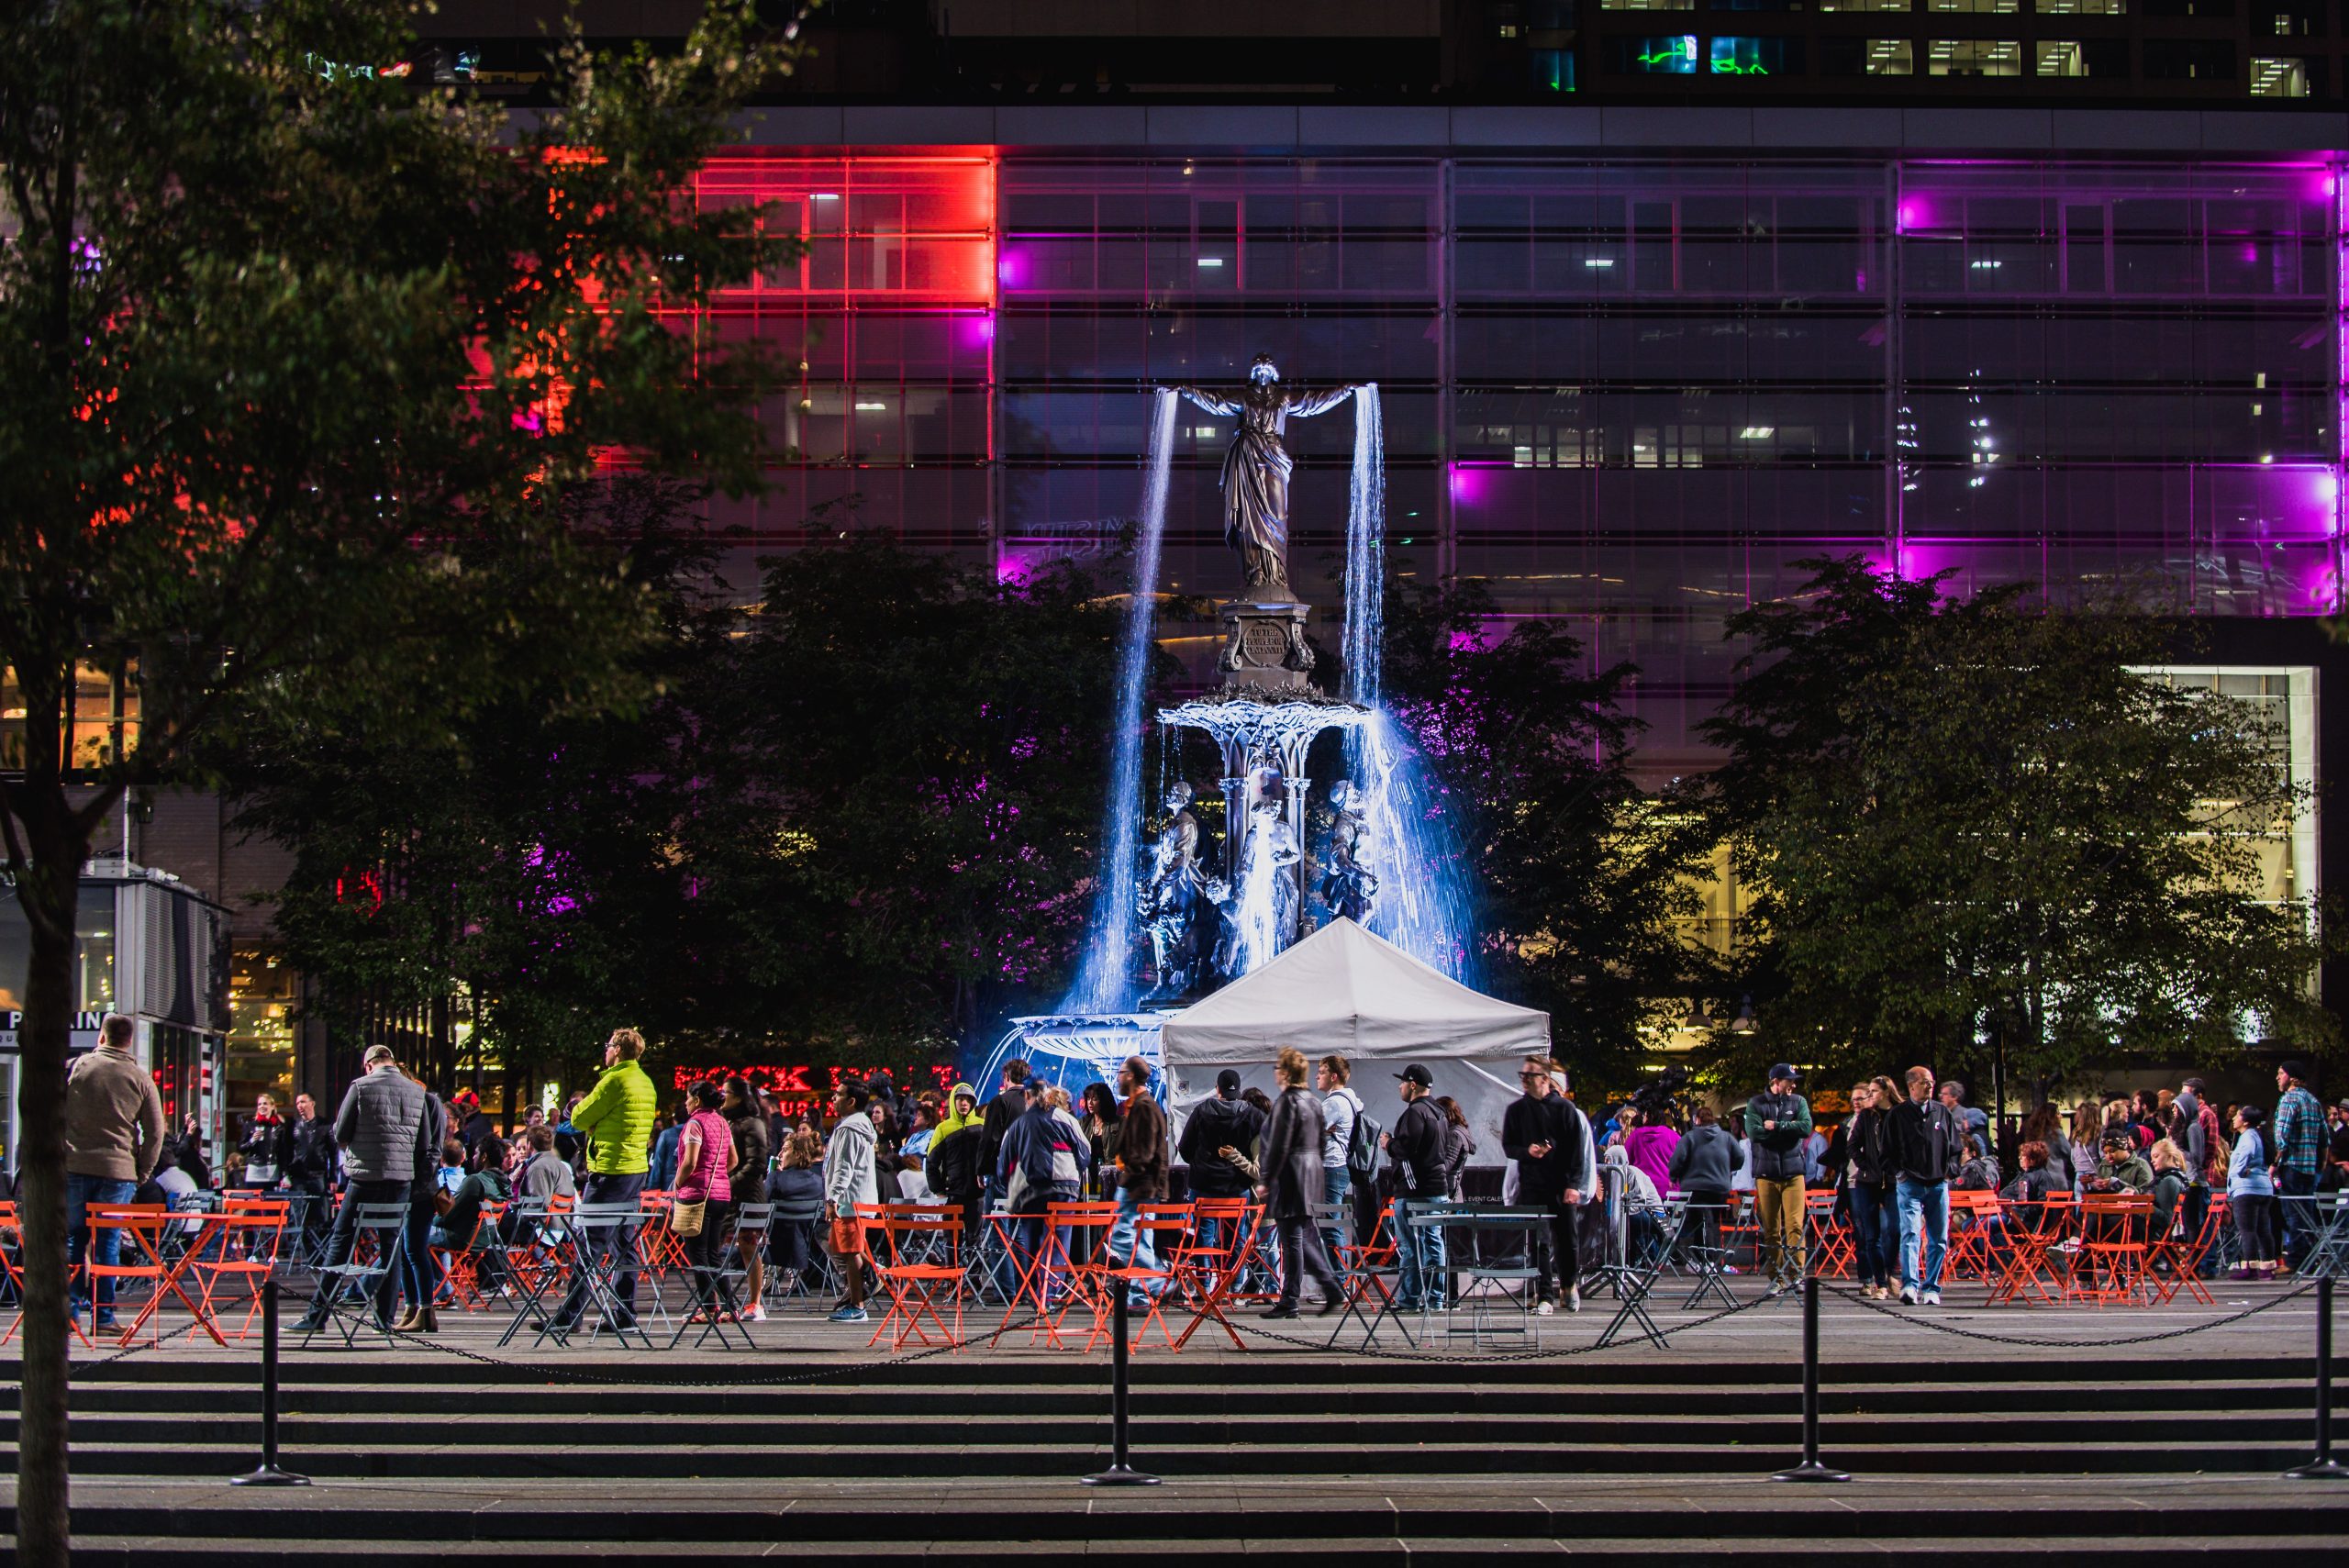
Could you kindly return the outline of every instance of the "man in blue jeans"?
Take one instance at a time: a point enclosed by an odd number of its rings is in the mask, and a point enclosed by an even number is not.
[[[1906,1305],[1941,1306],[1940,1281],[1947,1249],[1950,1183],[1960,1168],[1967,1134],[1965,1122],[1948,1104],[1934,1097],[1935,1079],[1931,1070],[1918,1065],[1905,1074],[1909,1099],[1892,1116],[1893,1151],[1897,1173],[1895,1198],[1899,1218],[1901,1299]],[[1922,1270],[1919,1270],[1919,1240],[1923,1241]]]
[[[1128,1058],[1118,1073],[1116,1086],[1121,1104],[1115,1181],[1118,1215],[1108,1241],[1109,1256],[1118,1267],[1135,1263],[1153,1270],[1160,1265],[1148,1238],[1136,1236],[1139,1205],[1167,1201],[1171,1159],[1167,1118],[1150,1093],[1148,1063],[1137,1056]]]
[[[2306,1084],[2310,1069],[2297,1060],[2281,1064],[2276,1077],[2280,1098],[2270,1124],[2271,1174],[2280,1222],[2280,1253],[2287,1270],[2301,1265],[2319,1229],[2312,1197],[2323,1168],[2327,1133],[2323,1107]]]
[[[1322,1058],[1317,1067],[1317,1086],[1321,1094],[1325,1132],[1322,1158],[1325,1186],[1324,1201],[1336,1207],[1338,1226],[1323,1233],[1324,1244],[1330,1258],[1335,1262],[1344,1256],[1341,1244],[1353,1229],[1346,1220],[1351,1198],[1352,1171],[1349,1162],[1355,1127],[1364,1107],[1358,1095],[1348,1085],[1351,1067],[1343,1055],[1332,1054]]]
[[[163,1145],[163,1117],[153,1078],[133,1057],[134,1021],[111,1013],[102,1022],[100,1045],[74,1062],[68,1073],[66,1094],[66,1184],[69,1282],[86,1251],[101,1267],[119,1262],[121,1231],[112,1229],[99,1230],[92,1246],[87,1205],[128,1203],[139,1184],[153,1173]],[[113,1278],[100,1278],[95,1284],[95,1330],[116,1328]],[[90,1298],[71,1283],[71,1315],[78,1318]]]

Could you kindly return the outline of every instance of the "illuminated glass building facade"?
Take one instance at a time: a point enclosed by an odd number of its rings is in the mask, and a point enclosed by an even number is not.
[[[773,437],[796,450],[773,495],[718,513],[769,550],[800,542],[808,518],[877,527],[1013,573],[1052,557],[1107,558],[1135,508],[1154,386],[1230,383],[1264,350],[1295,379],[1378,382],[1385,408],[1390,550],[1398,573],[1483,582],[1502,617],[1564,617],[1598,662],[1636,662],[1645,765],[1659,775],[1705,765],[1690,729],[1717,702],[1742,650],[1721,637],[1726,614],[1798,585],[1803,557],[1856,551],[1911,575],[1954,570],[1962,587],[2018,581],[2063,602],[2121,598],[2146,611],[2212,617],[2222,663],[2252,646],[2231,629],[2339,608],[2343,452],[2342,198],[2332,118],[2165,115],[2159,129],[2190,152],[2130,144],[2143,117],[1948,110],[1876,148],[1828,146],[1837,128],[1882,131],[1884,120],[1839,111],[1540,111],[1177,108],[775,110],[763,146],[712,168],[703,199],[774,201],[813,245],[807,260],[729,299],[702,330],[766,338],[804,381],[767,405]],[[1334,606],[1352,424],[1345,410],[1294,425],[1296,562],[1306,597]],[[1165,586],[1186,595],[1229,590],[1215,481],[1228,428],[1186,406],[1169,517]],[[1210,644],[1204,625],[1168,639],[1203,674]]]

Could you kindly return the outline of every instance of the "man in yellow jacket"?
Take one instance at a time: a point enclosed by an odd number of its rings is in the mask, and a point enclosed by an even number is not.
[[[657,1098],[655,1086],[640,1063],[645,1048],[641,1035],[630,1028],[614,1031],[605,1049],[606,1068],[589,1095],[573,1111],[572,1123],[587,1140],[587,1174],[579,1200],[581,1204],[636,1204],[645,1185]],[[600,1229],[586,1235],[593,1259],[619,1246],[622,1261],[613,1281],[620,1309],[611,1328],[633,1328],[636,1283],[635,1226]],[[586,1304],[587,1287],[584,1278],[574,1281],[551,1326],[559,1335],[575,1328]]]

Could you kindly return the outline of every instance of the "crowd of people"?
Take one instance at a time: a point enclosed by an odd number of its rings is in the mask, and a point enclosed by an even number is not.
[[[1046,1207],[1088,1197],[1117,1206],[1106,1235],[1077,1239],[1146,1275],[1159,1262],[1141,1214],[1183,1184],[1186,1197],[1261,1203],[1280,1291],[1268,1318],[1340,1306],[1337,1265],[1349,1238],[1373,1235],[1386,1196],[1408,1206],[1461,1199],[1478,1147],[1464,1107],[1419,1063],[1393,1073],[1395,1104],[1371,1106],[1344,1056],[1279,1051],[1270,1095],[1227,1069],[1174,1135],[1141,1057],[1074,1095],[1013,1060],[985,1100],[970,1084],[900,1095],[885,1074],[842,1082],[825,1105],[787,1112],[741,1076],[696,1082],[666,1110],[642,1065],[643,1038],[620,1029],[607,1041],[604,1071],[553,1119],[535,1106],[502,1132],[469,1091],[442,1100],[379,1044],[328,1119],[305,1093],[287,1116],[264,1094],[242,1126],[221,1179],[229,1190],[302,1197],[319,1262],[330,1270],[351,1258],[362,1206],[397,1205],[406,1216],[394,1265],[375,1284],[372,1309],[384,1326],[432,1333],[449,1284],[434,1256],[475,1250],[482,1289],[503,1289],[484,1216],[521,1200],[633,1205],[649,1190],[676,1204],[696,1315],[763,1318],[770,1266],[807,1288],[837,1281],[831,1322],[863,1322],[874,1282],[863,1207],[884,1202],[952,1206],[971,1240],[1008,1211],[1005,1280],[1018,1279],[1046,1244]],[[2349,1184],[2349,1102],[2322,1106],[2301,1062],[2283,1064],[2276,1106],[2213,1103],[2202,1080],[2035,1110],[1996,1129],[1962,1087],[1922,1066],[1854,1084],[1840,1118],[1820,1120],[1790,1062],[1772,1065],[1762,1090],[1731,1113],[1651,1097],[1586,1114],[1561,1063],[1527,1058],[1499,1126],[1500,1199],[1549,1212],[1531,1234],[1534,1311],[1579,1310],[1584,1272],[1607,1256],[1611,1212],[1651,1226],[1668,1195],[1686,1195],[1690,1246],[1718,1250],[1721,1220],[1749,1191],[1765,1290],[1784,1291],[1806,1273],[1809,1195],[1830,1188],[1854,1235],[1854,1271],[1869,1297],[1939,1306],[1954,1192],[1996,1193],[2028,1210],[2056,1194],[2146,1194],[2154,1233],[2199,1235],[2219,1193],[2239,1237],[2237,1278],[2262,1279],[2298,1265],[2311,1245],[2313,1206],[2288,1201]],[[193,1127],[168,1136],[152,1078],[132,1059],[128,1021],[112,1017],[69,1079],[67,1140],[72,1255],[111,1262],[117,1237],[80,1224],[83,1204],[184,1199],[211,1184]],[[1442,1226],[1394,1226],[1400,1310],[1442,1307],[1456,1292]],[[566,1332],[588,1307],[589,1284],[579,1279],[551,1309],[551,1327]],[[636,1311],[637,1269],[612,1273],[613,1317],[624,1326]],[[706,1282],[729,1261],[742,1272],[739,1300],[721,1303]],[[737,1234],[744,1206],[771,1204],[791,1219]],[[110,1325],[110,1281],[73,1307]],[[328,1310],[324,1292],[296,1327],[316,1329]]]

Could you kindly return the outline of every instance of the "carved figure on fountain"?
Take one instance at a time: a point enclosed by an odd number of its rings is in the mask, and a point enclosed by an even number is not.
[[[1341,779],[1330,789],[1330,805],[1333,818],[1322,858],[1321,898],[1332,916],[1366,923],[1370,917],[1378,888],[1377,879],[1368,864],[1372,857],[1371,839],[1357,787],[1351,781]]]
[[[1288,573],[1289,482],[1295,466],[1283,440],[1287,418],[1320,415],[1352,397],[1357,388],[1352,384],[1319,391],[1292,388],[1281,383],[1278,367],[1270,355],[1256,355],[1245,386],[1225,394],[1186,385],[1174,390],[1212,416],[1239,420],[1220,473],[1226,542],[1239,556],[1251,598],[1267,604],[1294,602]]]
[[[1144,1000],[1185,996],[1199,984],[1201,966],[1212,950],[1216,910],[1207,895],[1208,882],[1200,866],[1201,829],[1190,808],[1195,795],[1189,784],[1178,780],[1170,785],[1163,801],[1168,816],[1149,853],[1151,862],[1138,912],[1152,949],[1155,983]]]

